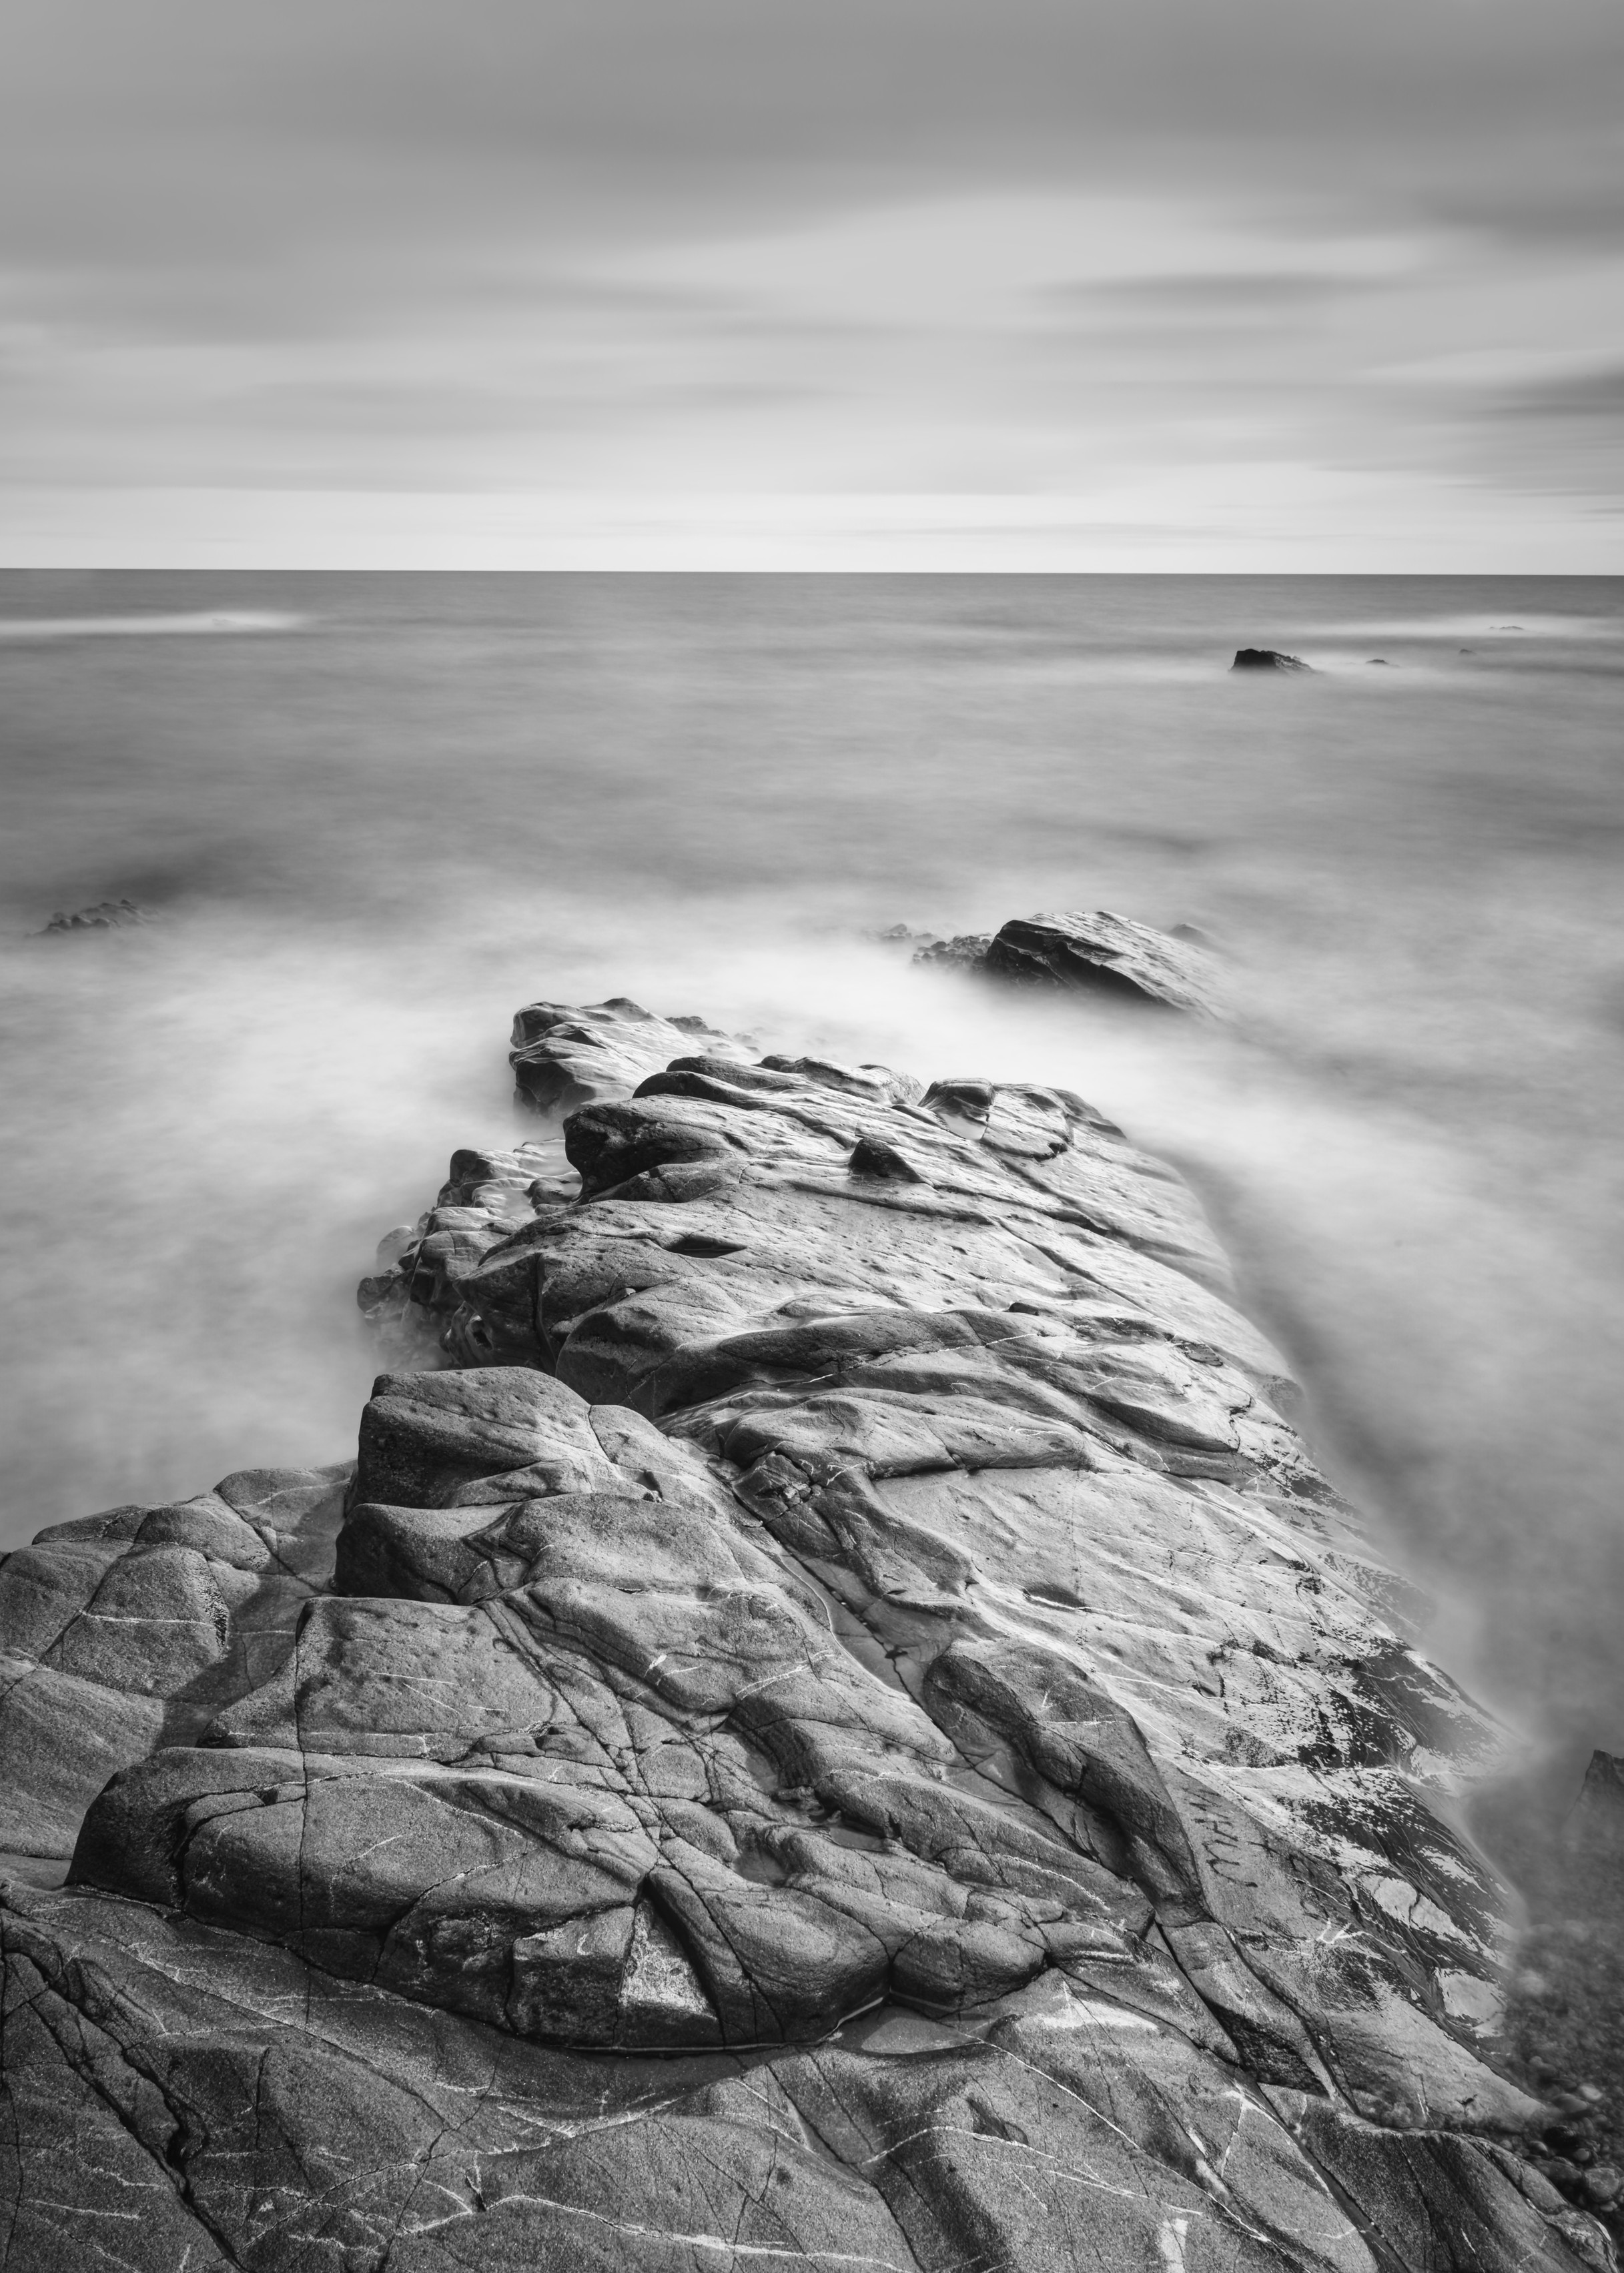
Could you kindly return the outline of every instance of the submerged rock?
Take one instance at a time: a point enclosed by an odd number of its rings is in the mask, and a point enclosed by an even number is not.
[[[102,929],[148,924],[155,919],[152,912],[125,896],[117,900],[105,900],[71,913],[58,911],[42,928],[41,935],[63,932]]]
[[[1231,669],[1235,671],[1278,671],[1312,673],[1314,668],[1299,658],[1280,651],[1256,648],[1242,648],[1237,651]]]
[[[915,964],[929,967],[944,967],[978,970],[984,967],[993,934],[956,935],[948,939],[934,939],[917,949],[912,959]]]
[[[100,2251],[124,2267],[595,2267],[1076,2265],[1236,2273],[1567,2272],[1610,2262],[1601,2230],[1516,2150],[1559,2112],[1503,2073],[1492,2017],[1501,1963],[1499,1889],[1450,1825],[1455,1793],[1500,1751],[1500,1732],[1413,1648],[1392,1579],[1294,1433],[1283,1363],[1234,1306],[1225,1264],[1185,1188],[1071,1091],[961,1075],[936,1082],[693,1038],[620,1096],[609,1071],[660,1023],[617,1004],[546,1011],[520,1046],[601,1090],[564,1123],[574,1196],[519,1154],[458,1153],[442,1201],[484,1221],[438,1264],[458,1323],[440,1369],[385,1372],[363,1416],[354,1476],[228,1483],[178,1510],[117,1510],[7,1562],[0,1638],[28,1665],[81,1679],[86,1724],[137,1694],[156,1709],[55,1792],[49,1829],[9,1834],[36,1857],[73,1853],[69,1885],[4,1888],[9,2262],[53,2273]]]
[[[1040,916],[1007,922],[988,947],[984,964],[989,974],[1021,983],[1072,987],[1130,1005],[1177,1009],[1210,1016],[1222,1015],[1222,1000],[1217,966],[1203,942],[1186,927],[1173,935],[1102,910]]]

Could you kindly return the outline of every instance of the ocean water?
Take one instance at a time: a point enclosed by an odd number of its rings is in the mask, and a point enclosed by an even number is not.
[[[257,576],[0,574],[0,947],[8,1213],[0,1385],[7,1407],[0,1548],[71,1513],[198,1490],[232,1467],[344,1457],[373,1365],[351,1294],[380,1235],[428,1204],[455,1144],[510,1138],[506,1024],[521,1001],[627,994],[800,1048],[1073,1085],[1187,1170],[1220,1223],[1248,1299],[1306,1379],[1320,1457],[1439,1602],[1432,1647],[1485,1700],[1563,1760],[1624,1742],[1624,580]],[[952,934],[1049,906],[1096,906],[1211,930],[1244,1015],[1233,1034],[1139,1027],[1066,1001],[992,995],[863,935],[897,922]],[[40,936],[51,912],[127,894],[154,911],[139,930]],[[1314,676],[1230,677],[1237,645],[1282,646],[1314,664]]]

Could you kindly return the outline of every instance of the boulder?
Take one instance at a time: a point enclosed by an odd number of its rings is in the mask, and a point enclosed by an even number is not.
[[[627,998],[614,998],[599,1004],[583,1007],[537,1001],[515,1013],[509,1060],[515,1081],[515,1103],[541,1114],[562,1114],[580,1105],[628,1095],[641,1080],[700,1040],[711,1054],[744,1058],[744,1046],[694,1016],[666,1021]]]
[[[1243,648],[1237,649],[1231,667],[1232,671],[1267,671],[1312,673],[1313,668],[1301,659],[1280,651],[1258,648]]]
[[[1005,923],[986,950],[985,967],[989,975],[1022,984],[1076,988],[1097,999],[1140,1009],[1174,1009],[1211,1018],[1222,1015],[1222,993],[1215,963],[1203,944],[1185,934],[1169,934],[1103,910],[1037,916]]]

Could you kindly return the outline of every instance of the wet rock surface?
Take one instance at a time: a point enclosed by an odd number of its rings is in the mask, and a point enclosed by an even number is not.
[[[925,938],[910,958],[919,967],[961,972],[1012,985],[1057,987],[1085,994],[1094,1001],[1124,1009],[1171,1009],[1212,1018],[1226,1014],[1219,966],[1208,940],[1192,926],[1180,924],[1166,933],[1106,911],[1074,911],[1010,920],[996,934],[963,934],[949,939]]]
[[[1242,648],[1237,651],[1231,671],[1256,671],[1312,673],[1314,668],[1299,658],[1280,651],[1258,648]]]
[[[1218,965],[1203,943],[1183,932],[1168,934],[1105,911],[1079,911],[1012,920],[1004,926],[987,949],[985,966],[989,975],[1020,984],[1067,987],[1127,1007],[1171,1009],[1210,1017],[1222,1015],[1223,999]]]
[[[1185,1188],[1069,1091],[780,1057],[683,1028],[618,1004],[542,1011],[515,1038],[521,1077],[592,1088],[562,1128],[509,1153],[467,1152],[368,1302],[387,1338],[417,1312],[426,1355],[380,1376],[349,1475],[230,1479],[199,1501],[63,1527],[0,1569],[13,1689],[78,1680],[82,1721],[114,1732],[51,1785],[49,1738],[9,1830],[1,2142],[6,2267],[754,2267],[1273,2269],[1563,2269],[1612,2262],[1583,2194],[1547,2176],[1561,2104],[1505,2055],[1500,1890],[1450,1823],[1458,1794],[1500,1752],[1500,1732],[1411,1647],[1403,1594],[1304,1450],[1282,1362],[1233,1305],[1225,1264]]]
[[[748,1054],[741,1045],[692,1016],[669,1021],[649,1012],[626,997],[591,1006],[571,1006],[539,1001],[525,1006],[515,1016],[509,1061],[514,1072],[517,1102],[539,1113],[561,1113],[606,1096],[619,1096],[686,1048],[706,1047],[715,1055],[744,1058]]]

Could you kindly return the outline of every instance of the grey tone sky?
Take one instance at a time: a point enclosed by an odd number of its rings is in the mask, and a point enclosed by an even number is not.
[[[828,556],[974,566],[1624,567],[1624,8],[1618,0],[11,0],[0,101],[0,559],[525,559],[793,554],[811,529]]]

